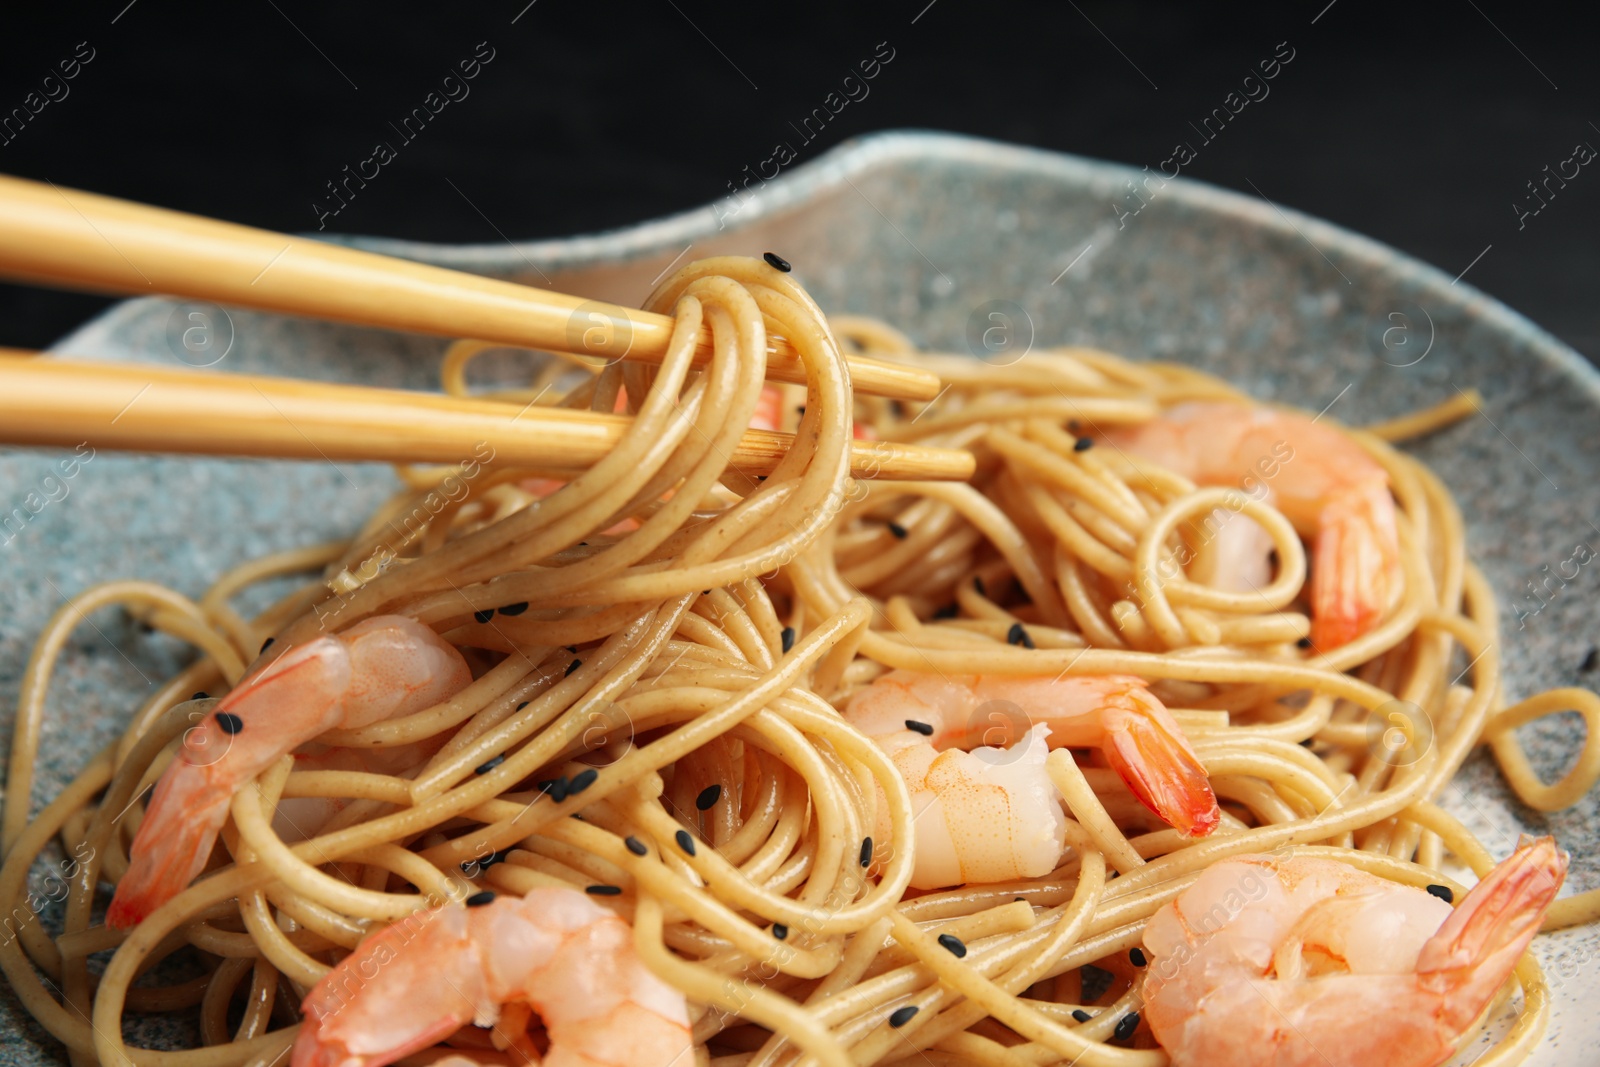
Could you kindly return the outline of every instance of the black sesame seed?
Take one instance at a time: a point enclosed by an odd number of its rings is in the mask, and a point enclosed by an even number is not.
[[[1093,440],[1088,437],[1079,436],[1074,443],[1074,452],[1085,452],[1093,446]]]
[[[903,526],[896,522],[890,521],[887,525],[888,531],[897,539],[905,539],[908,535],[909,531]]]
[[[631,835],[625,838],[624,844],[631,853],[642,857],[648,855],[648,849],[646,845],[635,837]]]
[[[198,691],[192,695],[190,699],[193,700],[208,699],[209,695],[204,691]]]
[[[1113,1033],[1114,1039],[1124,1040],[1132,1036],[1140,1021],[1140,1015],[1136,1012],[1132,1012],[1120,1019]]]
[[[939,944],[957,958],[964,958],[968,951],[966,946],[962,940],[954,935],[946,933],[938,936],[937,940]]]
[[[584,791],[598,779],[598,770],[591,768],[578,773],[572,777],[567,789],[567,796],[574,796]]]
[[[934,732],[934,727],[930,724],[911,719],[906,719],[905,724],[906,728],[924,736],[931,736]]]
[[[951,619],[957,617],[960,609],[958,603],[949,603],[935,610],[932,617],[935,619]]]
[[[1582,662],[1578,668],[1580,672],[1587,673],[1594,671],[1600,663],[1600,647],[1591,646]]]
[[[568,783],[566,777],[541,781],[536,784],[540,791],[546,793],[557,803],[564,801],[567,795]]]
[[[781,646],[782,652],[786,654],[792,650],[796,639],[796,630],[792,627],[785,627],[781,634]]]
[[[463,862],[460,866],[462,870],[470,876],[475,871],[482,871],[505,860],[505,853],[498,851],[492,853],[480,860]]]
[[[679,829],[675,835],[675,839],[678,845],[684,852],[690,856],[694,856],[696,853],[695,842],[687,830]]]
[[[495,613],[495,608],[486,609],[475,611],[473,617],[476,622],[481,624],[489,622]]]
[[[791,271],[792,267],[788,261],[772,252],[765,252],[762,257],[770,266],[782,272],[787,273]]]
[[[986,597],[987,595],[985,584],[980,576],[974,576],[973,581],[973,587],[978,595]]]
[[[1453,891],[1447,886],[1435,884],[1431,884],[1426,887],[1428,893],[1442,900],[1447,903],[1453,903]]]
[[[1311,639],[1308,636],[1299,638],[1296,643],[1297,647],[1303,649],[1308,649],[1312,647]]]
[[[860,864],[863,868],[870,866],[873,853],[873,842],[871,836],[864,839],[860,848],[859,857]]]
[[[722,789],[721,784],[713,784],[703,789],[698,795],[695,802],[698,810],[707,811],[716,804],[721,797]]]
[[[582,666],[582,660],[575,658],[569,665],[565,672],[565,676],[569,676]]]
[[[530,701],[523,701],[517,705],[515,710],[519,712],[523,710],[529,706]]]
[[[264,653],[275,641],[275,637],[268,637],[261,646],[259,652]]]
[[[489,760],[479,765],[475,769],[475,774],[482,775],[488,773],[504,762],[505,758],[504,754],[500,754],[493,757]]]
[[[1082,1009],[1075,1009],[1072,1013],[1072,1017],[1077,1021],[1081,1023],[1090,1021],[1093,1017],[1088,1012]]]
[[[228,735],[235,735],[242,731],[244,724],[239,716],[231,712],[219,711],[214,716],[221,729]]]
[[[515,603],[502,606],[497,610],[503,615],[508,616],[517,616],[525,612],[528,608],[528,602],[517,602]]]
[[[577,650],[577,646],[573,645],[565,646],[570,653],[576,654]]]
[[[1138,947],[1132,947],[1129,952],[1129,956],[1130,960],[1135,967],[1142,968],[1147,965],[1147,959],[1142,950]]]
[[[894,1011],[889,1018],[890,1027],[897,1028],[902,1027],[911,1021],[918,1013],[920,1009],[915,1005],[906,1005]]]
[[[495,891],[485,890],[473,894],[465,899],[464,903],[469,907],[476,907],[486,905],[492,902],[496,897]]]
[[[774,923],[771,928],[772,933],[774,937],[780,940],[786,939],[789,931],[786,924]]]
[[[1036,645],[1022,624],[1018,622],[1012,624],[1007,635],[1007,643],[1013,645],[1020,645],[1026,649],[1035,649]]]
[[[590,885],[586,887],[585,892],[591,895],[600,896],[617,896],[621,895],[622,891],[621,887],[615,885],[603,884]]]

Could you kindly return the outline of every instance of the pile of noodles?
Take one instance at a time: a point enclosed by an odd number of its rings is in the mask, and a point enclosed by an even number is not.
[[[42,635],[23,682],[4,815],[0,962],[25,1008],[81,1062],[217,1067],[278,1060],[292,1041],[302,995],[370,931],[421,908],[488,889],[576,886],[632,923],[645,964],[687,995],[701,1063],[767,1067],[795,1062],[1157,1067],[1167,1061],[1145,1027],[1123,1023],[1142,1003],[1133,949],[1149,916],[1224,857],[1283,849],[1334,856],[1395,882],[1463,888],[1442,872],[1450,856],[1481,875],[1493,858],[1435,799],[1476,744],[1489,742],[1517,795],[1541,811],[1573,804],[1600,776],[1596,695],[1569,689],[1502,703],[1495,601],[1464,549],[1461,514],[1435,475],[1387,443],[1459,415],[1448,408],[1351,435],[1388,470],[1400,517],[1404,587],[1373,631],[1330,653],[1306,648],[1303,542],[1259,494],[1205,487],[1079,437],[1148,420],[1182,399],[1245,397],[1188,367],[1134,363],[1084,348],[1034,353],[1011,367],[915,354],[901,335],[874,322],[825,318],[792,278],[752,259],[714,259],[681,269],[646,304],[677,319],[669,355],[658,368],[551,358],[529,386],[499,399],[613,411],[621,396],[636,422],[616,451],[587,471],[509,469],[492,463],[400,471],[407,486],[346,541],[263,558],[223,576],[199,601],[135,580],[89,589],[60,610]],[[1062,866],[1039,879],[908,894],[912,811],[906,787],[881,751],[834,711],[848,694],[891,668],[963,674],[1134,674],[1148,679],[1192,739],[1224,807],[1218,832],[1195,841],[1157,823],[1095,757],[1053,755],[1049,768],[1074,821]],[[243,674],[266,639],[298,643],[383,612],[416,616],[464,651],[477,679],[456,697],[419,714],[321,737],[327,747],[417,749],[417,763],[399,774],[296,769],[290,756],[240,789],[207,874],[129,933],[98,922],[149,794],[185,729]],[[27,803],[50,675],[71,631],[86,614],[111,603],[192,644],[201,656],[136,710],[125,733],[31,820]],[[780,334],[801,354],[809,383],[785,391],[795,448],[767,478],[744,476],[727,459],[761,399],[767,339]],[[980,473],[969,485],[850,478],[852,422],[863,436],[973,449]],[[1208,523],[1243,515],[1262,524],[1276,547],[1275,579],[1248,595],[1212,588]],[[951,387],[932,407],[852,397],[842,350],[930,365]],[[1588,737],[1572,771],[1552,787],[1536,779],[1511,730],[1539,716],[1573,708],[1587,717]],[[1541,1038],[1550,994],[1531,955],[1519,964],[1520,1016],[1483,1065],[1516,1062]],[[123,1014],[197,1011],[202,1048],[159,1052],[124,1046]],[[28,877],[58,845],[72,861],[60,930],[48,931],[29,905]],[[281,841],[271,824],[279,800],[332,796],[347,803],[310,841]],[[307,573],[299,590],[248,621],[229,605],[250,584]],[[516,1062],[490,1032],[467,1027],[448,1042],[485,1062]],[[1595,919],[1594,894],[1558,901],[1546,928]],[[446,359],[445,387],[464,393],[466,364],[486,346],[462,343]],[[199,978],[152,985],[169,959],[186,957]],[[716,339],[709,363],[692,362],[701,326]],[[892,840],[866,843],[887,801]],[[576,794],[548,783],[593,778]]]

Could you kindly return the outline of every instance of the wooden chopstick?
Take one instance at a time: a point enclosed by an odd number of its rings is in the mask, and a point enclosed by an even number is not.
[[[661,362],[672,330],[671,317],[438,267],[7,176],[0,176],[0,276],[46,285],[134,295],[172,295],[345,322],[616,359]],[[941,388],[936,376],[920,369],[852,355],[847,359],[857,393],[912,400],[932,400]],[[768,379],[804,383],[804,369],[788,342],[778,337],[769,348]],[[698,359],[710,357],[709,336],[702,334]]]
[[[529,405],[517,411],[506,404],[427,393],[281,378],[43,358],[0,357],[0,443],[72,447],[85,441],[97,448],[129,451],[416,463],[456,463],[481,456],[482,445],[492,447],[495,464],[551,471],[581,471],[605,456],[622,438],[633,420],[628,416]],[[970,452],[880,441],[853,441],[851,471],[857,478],[965,480],[975,471]],[[749,429],[730,458],[733,467],[753,477],[771,472],[793,443],[793,435]]]

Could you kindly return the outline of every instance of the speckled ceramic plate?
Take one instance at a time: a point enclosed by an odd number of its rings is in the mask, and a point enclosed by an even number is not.
[[[1141,173],[1116,165],[931,133],[888,133],[859,140],[711,207],[605,235],[523,243],[456,247],[358,239],[364,247],[619,302],[637,303],[672,264],[713,253],[780,251],[826,310],[880,315],[927,345],[984,352],[984,330],[1003,324],[1008,347],[990,359],[1013,360],[1031,344],[1088,343],[1138,357],[1187,361],[1254,391],[1362,424],[1434,402],[1474,385],[1489,398],[1485,412],[1414,446],[1456,492],[1466,516],[1470,547],[1508,611],[1500,644],[1508,696],[1600,679],[1581,670],[1597,639],[1593,547],[1600,539],[1600,377],[1570,349],[1491,298],[1391,249],[1288,209],[1186,180],[1129,190]],[[196,595],[221,570],[259,554],[345,535],[394,485],[379,465],[147,458],[98,453],[63,479],[57,452],[0,451],[0,561],[7,613],[0,621],[0,714],[9,725],[31,638],[66,596],[108,578],[145,577]],[[246,312],[141,299],[115,307],[56,346],[72,355],[419,387],[432,384],[441,341]],[[117,729],[151,683],[181,667],[184,650],[108,610],[82,626],[59,668],[34,789],[35,810]],[[1573,854],[1571,889],[1600,886],[1596,798],[1550,818],[1516,805],[1482,754],[1471,760],[1444,800],[1502,855],[1521,831],[1552,832]],[[1556,1015],[1534,1063],[1550,1067],[1592,1065],[1600,1039],[1600,936],[1580,929],[1542,938],[1537,947],[1555,985]],[[0,998],[0,1064],[64,1063],[61,1048],[21,1013],[7,988]],[[1537,766],[1548,778],[1562,770],[1580,741],[1582,725],[1569,715],[1524,732]],[[184,1032],[134,1020],[128,1036],[142,1043],[182,1043]],[[1482,1052],[1475,1040],[1460,1062]]]

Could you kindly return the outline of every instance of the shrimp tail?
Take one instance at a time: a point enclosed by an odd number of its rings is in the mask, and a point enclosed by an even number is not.
[[[1321,510],[1313,553],[1314,563],[1310,593],[1313,619],[1310,638],[1314,647],[1324,652],[1341,647],[1375,627],[1387,605],[1391,586],[1398,581],[1398,540],[1394,503],[1386,482],[1375,479],[1360,488],[1334,496]]]
[[[1113,699],[1105,710],[1106,743],[1103,749],[1108,760],[1141,803],[1167,823],[1191,837],[1206,837],[1220,822],[1220,810],[1205,769],[1170,713],[1153,695],[1140,688],[1133,688]]]
[[[1457,1032],[1467,1027],[1486,1007],[1530,943],[1564,880],[1569,858],[1555,846],[1552,836],[1524,840],[1511,857],[1492,870],[1467,896],[1423,948],[1417,962],[1418,983],[1438,994],[1444,1022]]]
[[[221,828],[227,817],[231,798],[228,792],[210,788],[200,768],[176,765],[157,784],[130,849],[131,856],[125,876],[119,880],[106,917],[107,926],[120,929],[131,928],[186,887],[205,867]]]

